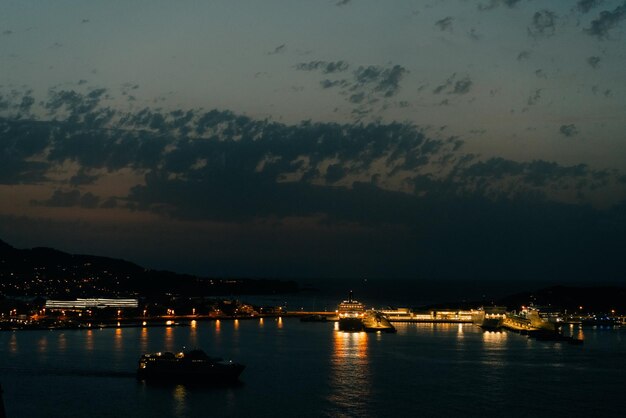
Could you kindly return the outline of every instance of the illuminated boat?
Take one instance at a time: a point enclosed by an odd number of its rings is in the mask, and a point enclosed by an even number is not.
[[[365,308],[363,304],[353,299],[352,295],[352,291],[350,291],[348,300],[342,301],[338,306],[337,312],[338,314],[339,330],[344,331],[361,331],[364,329],[363,324],[363,320]]]
[[[220,358],[209,357],[206,353],[201,350],[192,350],[185,353],[181,352],[177,353],[165,352],[161,353],[145,354],[140,357],[137,373],[138,379],[192,380],[197,382],[215,384],[233,383],[237,381],[245,366],[241,364],[230,361],[225,361]]]
[[[475,312],[472,316],[473,323],[478,326],[487,331],[496,331],[500,329],[503,325],[503,321],[506,317],[506,307],[492,306],[488,306],[482,308]]]
[[[380,312],[375,311],[367,311],[364,316],[362,321],[364,330],[367,332],[376,332],[395,333],[397,330],[384,315]]]

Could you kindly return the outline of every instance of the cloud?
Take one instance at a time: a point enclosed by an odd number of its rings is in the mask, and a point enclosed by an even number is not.
[[[446,30],[450,31],[452,28],[452,24],[454,20],[454,18],[450,16],[448,16],[444,18],[435,22],[435,26],[436,26],[442,31],[446,31]]]
[[[626,18],[626,0],[621,5],[617,7],[612,11],[602,11],[597,18],[592,21],[590,27],[585,29],[586,33],[592,36],[596,36],[601,39],[607,38],[610,30],[617,26],[620,22]]]
[[[304,63],[300,63],[296,64],[296,69],[302,71],[320,71],[324,74],[329,74],[346,71],[349,67],[348,63],[342,60],[331,62],[317,60],[319,61],[312,61]]]
[[[579,0],[576,5],[578,11],[582,13],[587,13],[592,9],[598,6],[602,1],[603,0]]]
[[[554,35],[556,27],[556,23],[557,17],[555,13],[549,10],[545,9],[534,13],[531,24],[528,28],[528,32],[531,36],[536,37],[546,37]]]
[[[69,180],[69,184],[74,187],[93,184],[100,177],[96,175],[89,175],[85,169],[85,168],[81,167],[76,175],[72,176]]]
[[[472,85],[472,81],[468,78],[470,77],[466,77],[462,79],[455,82],[454,87],[452,94],[465,94],[469,92]]]
[[[527,60],[530,56],[530,51],[524,50],[518,54],[517,59],[519,61]]]
[[[401,81],[409,72],[406,68],[398,64],[383,66],[375,65],[359,66],[349,73],[345,73],[351,65],[345,61],[341,60],[333,62],[321,61],[313,61],[297,64],[296,69],[302,71],[315,71],[330,77],[342,72],[341,78],[325,78],[320,81],[321,89],[329,89],[336,88],[349,104],[353,106],[352,113],[356,119],[361,119],[373,112],[384,110],[391,105],[397,105],[388,101],[399,92]]]
[[[336,2],[336,6],[342,6],[347,5],[352,1],[350,0],[339,0]]]
[[[541,98],[541,93],[543,89],[535,89],[528,98],[526,103],[530,106],[532,106],[538,103],[538,102]]]
[[[269,52],[268,51],[268,55],[272,55],[281,54],[285,52],[287,48],[286,44],[282,44],[277,46],[276,46],[273,51]]]
[[[601,61],[601,58],[598,56],[591,56],[586,59],[587,63],[594,69],[598,67]]]
[[[574,124],[570,124],[568,125],[561,125],[559,129],[559,132],[563,135],[567,137],[572,137],[577,135],[578,131],[575,125]]]
[[[395,65],[392,67],[368,66],[366,67],[362,66],[354,71],[355,83],[352,87],[352,89],[357,89],[369,86],[373,88],[374,92],[381,93],[386,97],[394,96],[399,91],[399,84],[402,79],[408,72],[408,70],[400,65]]]
[[[8,36],[13,34],[13,31],[11,30],[5,30],[0,33],[4,36]]]
[[[463,152],[461,138],[429,136],[420,127],[403,123],[340,124],[303,122],[291,125],[251,118],[226,111],[175,110],[165,111],[146,108],[131,112],[114,112],[105,125],[93,124],[103,110],[90,102],[105,93],[86,94],[50,91],[49,100],[43,100],[43,108],[59,110],[50,121],[0,119],[0,128],[4,134],[0,180],[7,184],[34,182],[81,187],[81,191],[57,189],[51,198],[33,204],[60,207],[115,207],[154,212],[166,217],[241,222],[260,217],[314,216],[321,214],[337,221],[350,220],[347,201],[345,212],[336,213],[332,201],[340,198],[336,195],[357,196],[366,191],[370,195],[407,192],[406,184],[420,184],[416,196],[434,196],[442,194],[476,194],[482,198],[507,197],[530,193],[549,197],[554,190],[573,187],[583,177],[590,186],[599,173],[586,167],[564,167],[551,163],[521,163],[503,159],[481,162]],[[372,92],[379,88],[381,97],[397,88],[392,67],[362,67],[357,81],[368,87],[350,90],[356,111],[367,111]],[[123,170],[143,175],[145,183],[134,185],[127,196],[96,196],[90,188],[106,173],[119,173]],[[472,87],[469,78],[457,78],[456,74],[448,79],[441,91],[451,95],[467,94]],[[69,163],[79,169],[62,180],[54,180],[47,174]],[[571,136],[577,133],[575,125],[562,125],[561,135]],[[532,104],[541,97],[539,88],[528,102]],[[39,162],[31,161],[36,154]]]
[[[31,200],[31,205],[36,206],[56,207],[60,208],[79,207],[91,209],[95,208],[98,205],[100,198],[94,195],[90,191],[82,195],[79,190],[74,189],[66,192],[59,190],[55,190],[53,194],[49,199],[41,201],[35,200]]]
[[[509,8],[513,8],[522,0],[491,0],[487,3],[479,3],[477,6],[478,10],[483,11],[491,10],[496,8],[503,4]]]
[[[100,99],[95,107],[88,93],[49,91],[49,97],[35,101],[51,114],[34,113],[33,119],[0,118],[0,181],[26,182],[49,189],[49,198],[30,202],[35,208],[56,207],[49,215],[65,211],[65,218],[76,208],[91,209],[94,221],[106,207],[128,216],[157,215],[152,227],[172,226],[167,236],[188,244],[189,232],[180,232],[181,225],[197,232],[210,225],[217,228],[203,234],[215,240],[201,248],[224,248],[234,241],[263,243],[263,252],[282,239],[282,250],[259,256],[281,259],[289,255],[297,267],[309,260],[320,269],[319,247],[328,250],[328,264],[336,266],[336,255],[343,247],[344,268],[376,260],[365,268],[383,272],[391,264],[398,274],[501,276],[509,270],[521,275],[554,273],[580,275],[598,271],[592,257],[603,257],[602,273],[620,275],[626,267],[618,249],[626,246],[626,204],[603,210],[592,208],[588,194],[600,193],[620,200],[626,186],[620,171],[594,169],[584,164],[565,165],[547,161],[515,161],[504,158],[487,158],[465,152],[462,139],[407,123],[331,123],[306,121],[294,124],[251,118],[234,112],[218,110],[140,108],[131,112],[109,109],[107,123],[95,124],[109,102]],[[45,227],[35,219],[0,217],[0,231],[31,230]],[[363,73],[365,87],[350,94],[365,92],[364,104],[392,65]],[[131,188],[105,196],[102,185],[122,176]],[[239,245],[229,249],[237,263],[259,267]],[[454,76],[443,91],[452,99],[459,78]],[[119,222],[112,243],[130,229]],[[19,93],[7,107],[15,110],[24,95]],[[37,176],[29,176],[25,170],[37,160]],[[224,252],[210,253],[210,263],[219,262]],[[65,228],[68,235],[77,234],[86,228]],[[477,259],[483,267],[473,271]],[[143,241],[153,249],[152,239]],[[133,235],[138,243],[143,235]]]
[[[439,94],[443,93],[460,95],[467,94],[470,90],[473,83],[471,79],[467,76],[457,80],[457,75],[458,74],[454,73],[442,84],[436,87],[433,91],[434,94]]]

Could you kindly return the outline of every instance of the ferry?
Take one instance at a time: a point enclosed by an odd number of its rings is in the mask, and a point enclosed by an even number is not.
[[[500,306],[486,306],[488,307],[483,307],[473,313],[472,318],[473,323],[486,331],[497,331],[503,326],[503,322],[506,317],[506,307]]]
[[[364,329],[363,322],[365,308],[363,304],[353,299],[352,291],[350,291],[348,300],[344,300],[339,304],[337,309],[339,326],[339,330],[344,331],[361,331]]]
[[[140,380],[155,379],[184,380],[191,380],[202,383],[218,384],[231,383],[236,382],[246,366],[241,364],[210,357],[203,350],[190,350],[192,351],[175,353],[169,352],[161,352],[142,355],[139,361],[137,376]]]

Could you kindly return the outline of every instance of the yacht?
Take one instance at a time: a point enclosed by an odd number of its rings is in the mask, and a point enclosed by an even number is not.
[[[161,352],[149,354],[144,354],[140,357],[137,373],[138,378],[144,380],[150,379],[193,380],[198,382],[216,384],[231,383],[237,381],[245,366],[241,364],[230,361],[225,361],[220,358],[209,357],[203,350],[192,350],[191,351],[175,353],[169,352]]]

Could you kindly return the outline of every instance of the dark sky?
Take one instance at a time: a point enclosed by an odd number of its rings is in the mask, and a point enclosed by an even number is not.
[[[206,275],[304,277],[397,277],[423,279],[569,280],[622,281],[626,270],[626,38],[626,1],[596,0],[545,2],[526,0],[366,1],[248,1],[184,2],[184,8],[171,2],[67,2],[6,1],[0,5],[0,238],[18,247],[49,246],[72,252],[121,257],[147,266]]]

